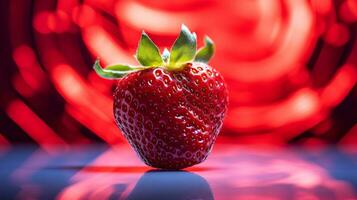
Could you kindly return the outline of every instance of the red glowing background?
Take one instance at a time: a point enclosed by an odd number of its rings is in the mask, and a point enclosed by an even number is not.
[[[207,33],[215,42],[218,50],[210,63],[224,75],[229,89],[230,105],[220,139],[247,144],[285,144],[324,145],[328,144],[349,145],[357,144],[357,41],[357,0],[283,0],[279,1],[253,0],[231,0],[227,1],[211,0],[173,0],[169,1],[131,0],[85,0],[81,1],[63,0],[52,1],[46,0],[12,0],[1,2],[0,13],[3,23],[1,32],[0,105],[0,145],[11,145],[17,143],[36,143],[45,149],[54,144],[64,145],[103,142],[110,144],[118,144],[125,141],[113,121],[111,95],[116,82],[100,79],[91,68],[95,58],[100,57],[105,64],[122,63],[135,63],[133,56],[142,30],[145,30],[162,49],[170,46],[176,37],[183,22],[201,38]]]

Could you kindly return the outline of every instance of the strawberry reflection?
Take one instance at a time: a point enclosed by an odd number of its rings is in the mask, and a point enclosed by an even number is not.
[[[71,180],[71,184],[58,195],[58,199],[144,199],[274,199],[355,199],[355,192],[357,187],[348,177],[357,165],[350,155],[338,156],[338,163],[334,163],[337,158],[331,154],[305,152],[302,154],[285,150],[279,151],[264,149],[264,151],[225,146],[225,148],[217,148],[205,163],[195,167],[189,168],[185,171],[154,171],[146,167],[136,167],[134,171],[129,167],[121,168],[118,159],[122,160],[115,151],[105,154],[102,158],[95,161],[92,166],[87,166],[78,172]],[[342,162],[346,177],[341,175],[341,164],[337,164]],[[339,179],[331,175],[339,171]],[[313,160],[305,159],[312,155]],[[118,162],[117,166],[111,165]]]
[[[133,190],[130,194],[127,199],[130,200],[140,200],[163,199],[179,200],[190,199],[205,199],[209,200],[213,199],[213,195],[211,191],[210,187],[206,180],[202,177],[196,174],[185,171],[167,171],[153,170],[145,173],[140,179]]]
[[[189,199],[213,199],[213,195],[209,185],[203,177],[193,173],[185,171],[169,171],[151,170],[144,173],[138,181],[138,177],[141,174],[135,173],[115,174],[121,170],[114,170],[112,174],[105,173],[98,176],[95,173],[92,177],[71,185],[58,195],[58,199],[127,199],[135,200],[166,199],[178,200]]]

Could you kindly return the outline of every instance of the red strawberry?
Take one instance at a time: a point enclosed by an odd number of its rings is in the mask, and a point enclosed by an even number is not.
[[[205,40],[205,46],[196,53],[196,35],[191,33],[183,24],[180,35],[175,42],[170,53],[166,48],[161,56],[159,50],[147,35],[143,32],[136,55],[137,60],[144,66],[113,65],[104,69],[100,67],[98,59],[93,67],[99,75],[105,78],[119,79],[114,95],[114,116],[117,124],[130,144],[146,164],[154,167],[168,169],[182,169],[200,163],[206,159],[220,131],[227,108],[227,93],[226,86],[222,77],[215,69],[206,64],[213,54],[214,48],[213,43],[207,36]]]

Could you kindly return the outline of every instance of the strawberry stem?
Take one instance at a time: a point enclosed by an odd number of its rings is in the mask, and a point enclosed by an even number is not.
[[[196,37],[197,37],[195,33],[191,33],[189,29],[184,25],[182,25],[180,34],[174,43],[171,49],[171,51],[169,63],[168,68],[169,70],[173,70],[179,68],[184,64],[190,62],[194,59],[196,52],[196,44],[197,46]]]
[[[181,25],[181,31],[178,37],[175,41],[171,49],[171,52],[165,48],[161,55],[159,49],[155,44],[143,30],[135,56],[137,60],[142,66],[135,66],[119,64],[109,66],[105,68],[101,67],[99,59],[96,60],[93,67],[97,74],[103,78],[108,79],[117,79],[121,78],[130,73],[145,69],[158,67],[162,67],[168,70],[179,70],[188,63],[193,62],[201,62],[208,63],[214,53],[215,48],[212,40],[207,36],[204,38],[205,46],[196,51],[197,42],[197,38],[196,34],[191,32],[185,25]]]
[[[138,66],[134,66],[118,64],[109,66],[103,69],[100,64],[100,59],[98,58],[95,62],[93,66],[93,68],[97,74],[103,78],[108,79],[116,79],[121,78],[130,73],[145,69],[149,68],[150,67]]]

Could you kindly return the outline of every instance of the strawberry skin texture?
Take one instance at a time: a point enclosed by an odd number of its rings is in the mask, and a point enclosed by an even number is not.
[[[123,133],[125,137],[140,157],[147,165],[158,168],[167,169],[182,169],[199,163],[205,160],[210,152],[222,126],[223,121],[227,108],[228,98],[226,86],[222,76],[215,69],[204,63],[193,62],[187,64],[179,70],[171,71],[160,67],[147,69],[131,73],[119,80],[114,95],[114,114],[116,123]]]

